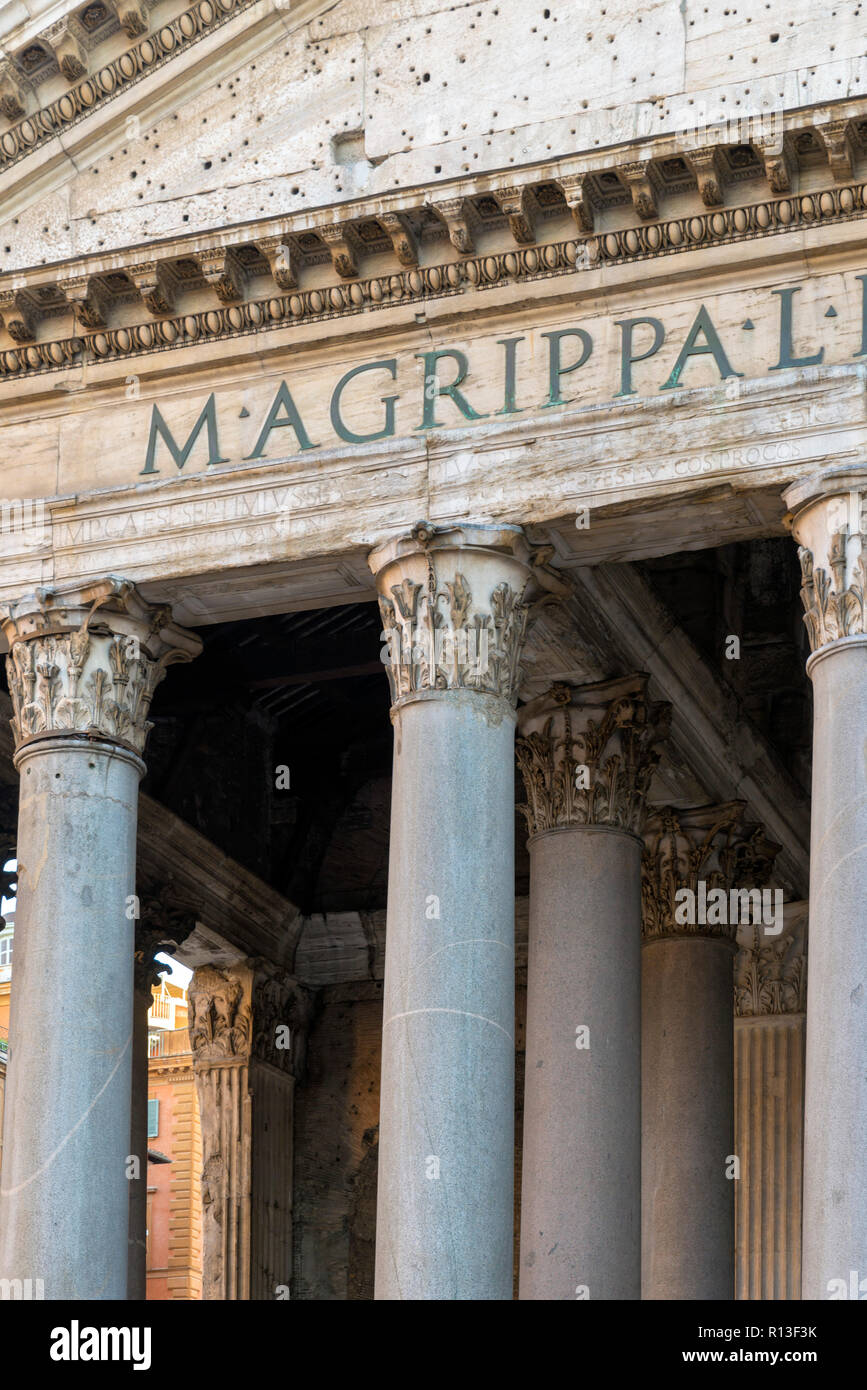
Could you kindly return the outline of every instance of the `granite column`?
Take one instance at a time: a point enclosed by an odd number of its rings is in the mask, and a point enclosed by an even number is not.
[[[668,719],[669,707],[648,702],[647,677],[641,674],[577,688],[560,685],[520,709],[517,754],[526,790],[531,870],[519,1297],[526,1300],[640,1298],[640,1168],[641,1134],[640,1043],[641,859],[646,795]]]
[[[802,568],[802,597],[811,650],[807,665],[814,696],[810,888],[810,977],[807,1005],[804,1160],[802,1298],[867,1298],[867,932],[864,919],[867,912],[867,468],[842,468],[793,486],[785,493]]]
[[[379,546],[369,557],[379,588],[395,732],[386,955],[377,1223],[376,1298],[434,1300],[500,1300],[512,1297],[514,1082],[514,714],[521,648],[531,601],[545,588],[561,587],[537,560],[519,528],[469,525],[438,528],[420,523],[411,534]]]
[[[41,1279],[46,1299],[123,1299],[127,1296],[133,1008],[133,940],[137,803],[151,694],[170,662],[190,659],[201,648],[197,638],[172,625],[170,610],[145,603],[130,583],[112,578],[82,588],[38,591],[6,608],[0,620],[10,647],[7,669],[14,710],[15,762],[21,778],[18,833],[18,896],[5,1129],[7,1140],[0,1191],[0,1277],[12,1280]]]

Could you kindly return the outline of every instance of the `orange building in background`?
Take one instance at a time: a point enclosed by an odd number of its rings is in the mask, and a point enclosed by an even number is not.
[[[200,1124],[187,1022],[188,1013],[186,990],[166,979],[153,989],[152,1005],[148,1015],[148,1146],[149,1150],[147,1204],[147,1300],[196,1300],[202,1297],[201,1171],[202,1161]]]

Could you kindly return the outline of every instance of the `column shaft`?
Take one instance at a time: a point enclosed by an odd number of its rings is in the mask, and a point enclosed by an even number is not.
[[[408,704],[395,711],[395,745],[386,958],[377,1226],[376,1297],[382,1299],[510,1299],[512,1291],[514,1056],[514,716],[495,698],[457,692]]]
[[[148,1114],[148,1028],[147,1017],[151,1001],[150,990],[145,994],[136,988],[134,992],[133,1014],[131,1108],[131,1133],[129,1154],[139,1160],[139,1176],[129,1179],[129,1235],[128,1300],[145,1301],[147,1294],[147,1246]]]
[[[634,836],[607,828],[576,826],[549,831],[531,839],[526,1071],[521,1219],[520,1294],[521,1299],[637,1299],[640,1295],[640,1038],[641,846]]]
[[[387,542],[369,555],[380,596],[395,735],[386,952],[377,1215],[376,1292],[377,1299],[510,1299],[513,1285],[514,1095],[514,715],[521,649],[531,604],[545,587],[563,589],[516,527],[474,525],[437,527],[420,522],[410,534]]]
[[[138,783],[142,765],[136,757],[76,738],[32,744],[22,760],[18,844],[19,866],[15,964],[10,1025],[10,1057],[5,1124],[7,1140],[0,1193],[0,1275],[43,1280],[46,1299],[125,1299],[128,1261],[130,1104],[133,976],[133,923],[125,914],[126,900],[134,891]]]
[[[129,582],[112,577],[78,588],[37,590],[0,611],[0,621],[10,647],[6,668],[14,708],[15,762],[21,778],[18,837],[18,892],[4,1164],[0,1190],[0,1279],[41,1279],[46,1299],[119,1299],[127,1295],[130,1216],[134,921],[137,802],[151,698],[169,663],[189,659],[201,648],[198,640],[172,625],[169,609],[146,604]]]
[[[661,939],[645,945],[642,952],[642,1059],[643,1093],[642,1198],[643,1202],[642,1295],[645,1299],[731,1299],[734,1295],[734,1181],[726,1175],[727,1158],[733,1154],[733,945],[725,940],[697,939]]]
[[[803,1298],[825,1299],[845,1288],[849,1298],[853,1270],[863,1298],[867,1292],[867,932],[867,755],[867,641],[825,652],[810,665],[814,691],[814,724],[810,888],[810,976],[807,1007],[803,1253]]]
[[[867,934],[864,923],[867,894],[867,468],[860,464],[839,467],[792,485],[785,494],[790,525],[799,545],[805,625],[813,652],[806,665],[814,690],[810,891],[810,979],[807,1002],[804,1152],[802,1295],[804,1299],[867,1298]]]

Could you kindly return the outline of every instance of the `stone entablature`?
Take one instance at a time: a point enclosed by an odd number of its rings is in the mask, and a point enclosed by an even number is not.
[[[369,11],[350,0],[329,6],[314,0],[231,3],[233,22],[214,28],[215,17],[229,0],[203,0],[178,12],[184,0],[164,0],[151,32],[118,52],[110,45],[92,58],[98,70],[67,84],[53,55],[31,72],[52,71],[51,121],[24,132],[30,153],[13,168],[9,221],[7,266],[19,269],[107,244],[92,209],[93,151],[98,145],[111,192],[93,211],[119,210],[127,181],[155,146],[129,149],[131,116],[144,123],[169,166],[182,164],[177,181],[146,194],[140,183],[128,212],[112,218],[111,245],[150,241],[186,221],[203,229],[242,224],[273,206],[322,208],[351,199],[361,190],[434,189],[447,202],[458,175],[484,169],[521,170],[538,151],[587,151],[587,164],[562,169],[568,175],[602,169],[601,193],[632,204],[640,218],[652,217],[659,198],[685,182],[698,190],[702,206],[717,206],[727,186],[755,170],[777,191],[786,191],[802,169],[810,183],[821,161],[838,181],[863,151],[860,69],[834,52],[858,41],[857,17],[838,15],[830,45],[816,44],[809,6],[799,0],[779,49],[766,42],[773,17],[762,15],[749,33],[765,32],[759,55],[746,57],[740,16],[708,20],[696,2],[686,22],[674,0],[665,0],[655,21],[659,45],[630,8],[589,31],[575,7],[537,16],[516,3],[481,3],[466,43],[461,10],[442,12],[429,0],[413,5],[411,14]],[[264,94],[251,108],[252,141],[240,152],[232,139],[236,79]],[[532,227],[535,210],[516,180],[505,216],[520,234]],[[61,184],[75,184],[69,223],[43,215]],[[23,71],[14,67],[8,102],[14,133],[46,113],[17,117]],[[214,155],[237,175],[218,200],[206,155]],[[293,122],[268,126],[279,92],[291,87]],[[133,54],[150,42],[159,51],[137,76]],[[326,105],[330,114],[324,142],[307,138]],[[595,192],[578,190],[575,206],[592,217]],[[436,57],[425,77],[413,59],[427,46]],[[87,112],[77,117],[67,101],[83,85]],[[612,149],[623,172],[610,181]],[[522,53],[522,72],[515,84],[514,52]],[[78,15],[63,15],[60,24],[75,29]],[[87,39],[74,35],[78,63]],[[732,49],[727,55],[719,34],[728,30]],[[582,82],[573,82],[574,62],[581,64]],[[56,54],[47,35],[40,53]],[[796,122],[808,110],[809,128]]]
[[[349,205],[317,217],[304,214],[233,229],[230,235],[186,238],[103,257],[93,256],[58,265],[50,279],[43,268],[0,279],[0,319],[13,346],[0,351],[0,378],[67,367],[89,352],[95,360],[126,357],[185,344],[354,315],[398,303],[420,303],[464,292],[715,247],[859,219],[867,208],[867,186],[854,179],[852,169],[841,185],[710,210],[697,192],[695,209],[666,219],[654,202],[652,218],[605,230],[587,195],[576,202],[575,188],[589,186],[594,174],[560,174],[560,161],[541,183],[537,172],[522,189],[499,187],[494,179],[474,180],[458,195],[419,202],[406,193],[359,206]],[[531,197],[540,217],[533,226],[508,212],[521,191],[523,204]],[[384,252],[395,262],[387,272],[364,276],[365,261],[382,262]],[[568,210],[577,218],[579,238],[562,237]],[[67,334],[58,337],[55,324],[67,320]],[[210,290],[210,307],[201,308],[202,291]]]
[[[57,583],[88,582],[113,571],[156,585],[155,596],[174,602],[181,622],[221,620],[324,602],[364,600],[375,592],[364,556],[368,545],[425,515],[509,520],[517,515],[546,528],[559,568],[623,558],[626,535],[633,559],[703,542],[711,532],[719,543],[782,532],[780,488],[835,461],[863,455],[864,365],[793,371],[747,384],[730,404],[723,386],[515,416],[398,440],[292,455],[249,462],[231,438],[246,425],[239,417],[257,397],[264,415],[274,388],[255,358],[243,373],[219,386],[220,414],[237,462],[204,470],[195,454],[182,475],[172,463],[151,482],[140,480],[154,398],[122,402],[114,391],[89,388],[66,399],[63,440],[46,406],[3,427],[5,457],[21,463],[7,477],[7,493],[46,499],[37,547],[28,534],[6,533],[0,570],[0,596],[10,601],[33,586],[35,574],[51,573]],[[202,407],[206,376],[195,394],[172,391],[170,420],[178,439],[184,440]],[[597,445],[616,422],[617,463]],[[630,514],[606,520],[604,506],[628,503]],[[575,508],[589,508],[590,529],[575,529]],[[116,450],[104,451],[99,441],[114,437],[123,420]],[[231,585],[218,577],[232,570]]]

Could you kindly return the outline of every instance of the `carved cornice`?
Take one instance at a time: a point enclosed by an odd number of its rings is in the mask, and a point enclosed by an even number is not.
[[[798,552],[802,576],[801,597],[804,608],[804,619],[813,655],[842,639],[867,636],[867,470],[861,468],[833,470],[822,477],[793,485],[784,494],[794,511],[787,518],[799,546]]]
[[[644,822],[647,790],[659,757],[657,745],[667,736],[671,706],[647,701],[648,675],[642,674],[575,688],[561,683],[520,709],[516,754],[529,801],[520,807],[531,835],[566,826],[607,826],[640,835]]]
[[[543,593],[563,593],[563,584],[547,566],[550,548],[531,548],[518,527],[438,526],[420,521],[409,534],[376,548],[368,559],[377,581],[383,626],[383,661],[387,668],[394,705],[422,693],[462,690],[496,696],[512,704],[516,703],[521,649],[531,606]]]
[[[79,734],[107,741],[142,754],[150,727],[147,716],[153,693],[169,664],[192,659],[202,647],[197,637],[172,623],[170,608],[145,603],[131,582],[112,577],[83,587],[41,589],[0,610],[0,624],[9,643],[7,673],[14,712],[11,722],[17,750],[44,738]]]
[[[762,937],[759,928],[754,928],[752,944],[738,951],[734,966],[735,1014],[739,1018],[800,1014],[806,1011],[807,962],[803,929],[783,934],[779,937]]]
[[[394,273],[339,281],[345,265],[331,286],[302,289],[298,283],[302,263],[292,260],[288,232],[269,238],[250,228],[247,242],[233,230],[233,247],[196,249],[195,243],[178,243],[172,254],[142,264],[140,251],[128,253],[128,264],[112,257],[113,271],[124,271],[137,288],[149,313],[166,316],[120,327],[105,327],[40,341],[45,324],[55,320],[39,312],[30,296],[46,282],[29,275],[26,290],[13,290],[0,280],[0,315],[17,346],[0,350],[0,378],[7,379],[66,369],[82,360],[124,360],[146,353],[361,314],[393,306],[556,276],[580,274],[604,265],[632,262],[864,217],[867,206],[867,186],[859,183],[794,197],[768,200],[748,206],[718,209],[577,238],[475,256],[468,247],[462,258],[422,267],[401,265],[398,256],[410,256],[408,245],[383,214],[382,223],[396,249]],[[266,256],[274,282],[288,292],[265,298],[244,298],[248,291],[240,274],[217,273],[213,267],[248,246]],[[189,313],[170,312],[180,283],[173,268],[180,259],[206,263],[216,306]],[[93,281],[88,262],[78,262],[76,281]],[[55,283],[59,293],[65,272],[59,267]]]
[[[682,810],[666,807],[655,810],[649,815],[644,833],[645,847],[642,863],[642,939],[647,942],[663,938],[704,936],[735,943],[738,923],[730,921],[728,910],[720,922],[677,921],[678,893],[687,890],[698,900],[702,892],[708,895],[718,889],[727,895],[733,889],[762,888],[767,882],[780,847],[767,839],[761,826],[744,821],[745,801]]]
[[[129,48],[97,71],[76,82],[83,69],[82,50],[74,39],[61,46],[59,60],[64,74],[73,84],[68,91],[41,109],[19,121],[0,136],[0,171],[7,169],[47,142],[57,138],[93,112],[220,27],[235,16],[256,4],[258,0],[201,0],[196,4]],[[134,4],[117,5],[120,20],[127,32],[143,33],[146,28],[146,11]],[[4,113],[13,118],[23,113],[23,99],[12,86],[8,86]],[[48,30],[44,41],[51,48]]]
[[[306,1036],[313,1014],[312,995],[288,973],[264,959],[254,959],[223,969],[208,965],[196,969],[188,991],[190,1040],[196,1066],[244,1064],[259,1060],[297,1079],[302,1075],[306,1057]]]

